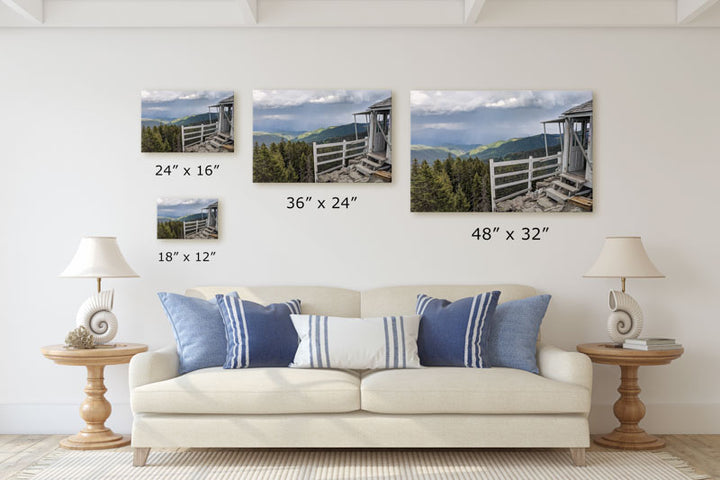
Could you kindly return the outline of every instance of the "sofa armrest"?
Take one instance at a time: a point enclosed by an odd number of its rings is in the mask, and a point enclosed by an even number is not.
[[[537,348],[537,361],[540,375],[553,380],[580,385],[592,392],[592,362],[587,356],[578,352],[572,352],[566,351],[554,346],[540,343]]]
[[[137,387],[147,384],[153,383],[173,378],[178,376],[179,359],[175,344],[162,349],[150,352],[146,352],[136,355],[131,359],[129,367],[129,383],[131,392]]]

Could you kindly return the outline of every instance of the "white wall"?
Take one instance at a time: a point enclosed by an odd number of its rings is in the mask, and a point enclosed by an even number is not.
[[[629,281],[629,290],[646,310],[646,335],[678,337],[687,353],[670,366],[641,368],[641,388],[649,411],[643,425],[657,433],[720,433],[720,382],[718,376],[720,291],[716,184],[720,173],[717,113],[720,109],[718,52],[720,30],[593,29],[404,29],[24,30],[0,29],[0,200],[3,221],[0,236],[0,433],[69,433],[81,428],[77,407],[83,397],[84,371],[55,365],[40,355],[39,346],[60,342],[73,326],[77,307],[95,288],[92,280],[58,279],[83,234],[116,234],[126,257],[142,278],[106,280],[104,286],[116,289],[116,312],[121,322],[118,340],[146,342],[155,349],[171,341],[172,334],[155,294],[199,284],[314,284],[361,288],[398,284],[512,282],[530,284],[554,296],[544,327],[544,339],[572,350],[577,343],[606,340],[607,290],[618,286],[616,281],[580,278],[597,255],[606,234],[641,234],[649,254],[668,279]],[[409,90],[414,89],[592,89],[595,93],[596,212],[584,215],[416,214],[409,213]],[[394,93],[394,183],[390,185],[254,185],[251,181],[252,88],[391,88]],[[139,154],[140,89],[235,89],[238,106],[238,151],[232,155],[167,156]],[[158,264],[158,251],[179,245],[155,240],[155,199],[160,196],[219,196],[222,203],[221,241],[180,245],[219,252],[211,264]],[[615,423],[609,406],[615,401],[619,373],[616,367],[596,366],[592,421],[594,432],[608,429]],[[125,365],[107,368],[108,396],[115,408],[108,424],[117,431],[129,432],[131,420]],[[475,240],[469,235],[476,226],[550,226],[546,239],[532,243]],[[359,201],[348,211],[287,211],[286,195],[358,195]],[[156,178],[153,166],[157,163],[221,163],[220,174],[211,178]]]

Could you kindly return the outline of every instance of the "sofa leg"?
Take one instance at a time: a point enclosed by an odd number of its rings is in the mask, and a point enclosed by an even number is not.
[[[570,448],[570,452],[574,466],[586,466],[586,454],[585,456],[586,448]]]
[[[148,456],[150,452],[150,448],[133,448],[133,466],[138,467],[145,466]]]

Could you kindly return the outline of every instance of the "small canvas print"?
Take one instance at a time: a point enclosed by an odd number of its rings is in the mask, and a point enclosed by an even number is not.
[[[218,239],[218,199],[199,199],[159,198],[157,202],[157,239]]]
[[[411,91],[411,212],[585,212],[593,210],[593,91],[565,91],[524,90],[520,91]]]
[[[253,95],[254,134],[253,165],[253,181],[257,183],[375,183],[392,182],[392,156],[391,123],[392,98],[390,90],[254,90]]]
[[[234,95],[232,91],[182,91],[160,90],[142,90],[141,95],[142,100],[141,109],[141,152],[234,152]]]

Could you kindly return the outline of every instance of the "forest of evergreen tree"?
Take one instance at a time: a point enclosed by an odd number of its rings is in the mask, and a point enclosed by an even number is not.
[[[418,162],[417,158],[413,159],[411,169],[411,211],[418,212],[484,212],[491,211],[491,204],[489,170],[487,162],[474,157],[466,159],[457,159],[449,155],[445,160],[435,160],[431,166],[427,161]]]
[[[492,212],[490,177],[488,160],[475,157],[457,158],[449,154],[445,160],[438,159],[431,163],[413,159],[411,167],[411,212]],[[253,150],[253,181],[257,183],[314,183],[314,169],[313,148],[311,144],[300,141],[282,141],[268,145],[255,142]],[[496,173],[504,173],[518,171],[518,176],[507,176],[499,183],[508,183],[527,177],[527,165],[514,165],[505,167],[496,167]],[[532,156],[537,158],[545,155],[544,149],[530,152],[516,152],[506,155],[503,160],[523,159]],[[501,197],[522,188],[522,186],[497,189],[496,196]],[[558,152],[558,148],[551,148],[551,155]]]
[[[315,183],[314,168],[313,145],[307,142],[297,140],[276,142],[269,144],[255,142],[253,150],[253,182],[258,183]],[[318,145],[318,153],[326,153],[334,148],[323,148],[322,144],[336,143],[344,140],[352,141],[357,139],[352,135],[338,136],[323,139],[322,143]],[[320,166],[317,172],[321,173],[338,166],[339,162]],[[339,150],[336,155],[329,155],[321,157],[323,161],[328,161],[334,158],[340,158],[342,154]]]
[[[150,127],[142,127],[141,148],[141,152],[182,152],[181,137],[181,127],[177,125],[157,125]]]
[[[492,212],[492,206],[489,161],[475,157],[457,158],[449,154],[445,160],[436,159],[431,166],[425,159],[421,162],[414,158],[411,167],[411,212]],[[527,164],[497,167],[495,174],[518,172],[517,176],[504,177],[498,184],[509,183],[527,178]],[[525,152],[516,152],[507,155],[501,160],[514,160],[528,158],[532,156],[536,158],[544,157],[547,153],[544,149]],[[495,198],[500,198],[524,188],[520,185],[511,187],[497,189]],[[555,160],[547,160],[536,163],[535,168],[550,164]],[[552,156],[559,151],[559,147],[548,149]],[[532,182],[535,189],[536,182]]]
[[[314,168],[313,149],[312,145],[301,141],[295,141],[289,142],[284,141],[268,145],[255,143],[253,150],[253,182],[258,183],[314,183]]]
[[[172,220],[172,221],[157,222],[157,239],[184,239],[184,232],[183,221]]]

